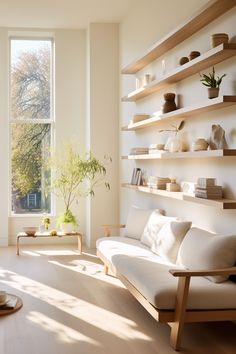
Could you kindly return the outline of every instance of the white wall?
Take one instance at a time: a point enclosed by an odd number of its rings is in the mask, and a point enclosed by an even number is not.
[[[193,15],[206,1],[185,0],[161,1],[148,0],[138,2],[136,6],[120,24],[120,55],[121,67],[127,65],[151,45]],[[132,171],[135,166],[141,167],[149,175],[153,174],[161,176],[176,176],[178,181],[186,180],[196,182],[197,177],[216,177],[218,184],[223,185],[225,192],[225,196],[236,199],[235,180],[236,176],[235,165],[235,158],[213,159],[191,159],[160,161],[143,161],[137,162],[125,161],[121,162],[121,182],[130,182]],[[235,232],[236,222],[236,212],[232,210],[224,211],[191,203],[148,195],[121,188],[121,222],[125,222],[129,206],[133,204],[143,207],[161,207],[165,209],[167,215],[177,215],[185,219],[191,220],[199,226],[218,232],[224,232],[228,233]],[[211,33],[226,32],[232,38],[235,34],[235,27],[236,9],[234,8],[176,47],[137,74],[137,77],[146,73],[150,73],[160,79],[162,75],[161,61],[165,59],[167,72],[177,66],[180,57],[187,56],[193,50],[197,50],[203,53],[210,49],[210,37]],[[178,96],[179,107],[185,106],[202,101],[207,98],[206,88],[199,81],[199,75],[195,75],[173,86],[133,103],[121,103],[120,108],[121,113],[120,126],[126,125],[134,113],[140,113],[144,112],[150,114],[160,109],[163,102],[163,93],[168,92],[176,92]],[[231,148],[236,148],[235,127],[235,106],[229,108],[203,114],[188,120],[181,136],[190,144],[198,137],[209,138],[212,124],[221,124],[225,130],[228,143]],[[121,132],[120,137],[120,155],[127,155],[131,147],[138,146],[147,146],[151,143],[166,142],[167,134],[158,133],[158,128],[153,127],[135,132]],[[227,76],[223,81],[221,88],[221,94],[236,94],[236,87],[235,56],[215,66],[216,71],[220,75],[226,72]],[[135,89],[135,75],[123,75],[121,79],[121,97]],[[210,68],[203,71],[208,72]]]
[[[118,24],[106,24],[92,23],[89,28],[88,35],[88,60],[89,64],[88,95],[88,113],[90,129],[87,142],[90,150],[102,161],[105,155],[109,155],[112,159],[112,163],[107,166],[107,179],[111,187],[109,192],[102,186],[95,190],[95,197],[88,201],[87,218],[87,234],[89,238],[88,244],[94,248],[96,239],[102,235],[103,231],[101,225],[108,223],[117,223],[119,215],[118,210],[118,185],[119,181],[118,164],[118,139],[119,121],[118,117],[119,99],[119,65],[118,60],[119,56],[118,47]]]

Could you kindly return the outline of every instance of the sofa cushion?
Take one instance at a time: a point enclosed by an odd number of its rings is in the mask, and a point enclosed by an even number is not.
[[[179,221],[169,221],[162,226],[155,239],[151,248],[152,251],[168,261],[175,263],[177,259],[179,248],[185,235],[190,228],[192,223],[187,221]]]
[[[114,236],[110,237],[106,237],[100,238],[96,241],[96,246],[99,251],[106,256],[106,259],[110,262],[112,262],[113,256],[116,255],[120,255],[141,256],[148,256],[146,257],[152,256],[152,253],[149,248],[144,245],[141,244],[140,241],[131,238],[119,236]]]
[[[169,273],[169,269],[182,268],[179,266],[166,263],[159,263],[160,257],[158,258],[143,256],[132,257],[127,255],[114,255],[112,260],[117,271],[118,277],[120,273],[155,307],[159,309],[173,310],[175,307],[177,286],[178,278],[173,276]],[[229,280],[220,284],[214,283],[203,277],[193,277],[191,280],[187,305],[187,309],[231,309],[236,307],[236,284],[235,284]]]
[[[179,264],[190,269],[217,269],[231,267],[236,263],[236,235],[229,235],[227,236],[217,235],[201,229],[197,228],[191,228],[186,235],[183,241],[179,250],[178,261]],[[227,280],[228,276],[212,276],[207,278],[214,282],[221,282]]]
[[[124,236],[127,237],[140,240],[142,234],[146,224],[151,214],[153,213],[154,209],[142,209],[135,206],[131,206],[129,210],[127,219],[126,223],[126,227],[124,232]],[[160,214],[163,211],[156,209],[155,211]]]
[[[152,245],[158,233],[164,224],[172,220],[177,220],[177,217],[169,217],[162,215],[161,215],[160,211],[157,210],[152,212],[143,231],[141,238],[141,242],[145,245],[149,247],[152,247]]]

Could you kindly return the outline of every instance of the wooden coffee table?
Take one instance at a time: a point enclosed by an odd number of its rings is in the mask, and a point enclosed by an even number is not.
[[[17,255],[21,254],[20,253],[20,239],[23,238],[45,238],[64,237],[77,237],[78,239],[78,249],[81,255],[82,253],[82,234],[78,232],[65,233],[61,232],[57,232],[57,235],[55,236],[51,236],[49,232],[45,232],[41,233],[40,232],[36,232],[35,235],[28,235],[24,232],[21,232],[17,234]]]

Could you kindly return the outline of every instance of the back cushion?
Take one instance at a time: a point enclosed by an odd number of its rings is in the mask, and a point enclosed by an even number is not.
[[[128,216],[127,218],[126,227],[124,232],[124,236],[140,240],[142,234],[146,224],[150,216],[153,212],[155,210],[151,209],[141,209],[135,206],[131,206],[129,210]],[[160,209],[160,211],[156,210],[158,213],[162,212]]]
[[[179,250],[178,259],[177,263],[189,269],[197,269],[201,270],[208,269],[218,269],[230,267],[234,266],[236,262],[236,235],[229,235],[227,236],[217,235],[201,229],[197,228],[193,228],[189,230],[184,239]],[[216,283],[222,282],[228,279],[228,276],[209,276],[208,279]]]
[[[175,263],[177,259],[179,248],[187,232],[190,228],[192,223],[188,221],[181,221],[175,220],[177,221],[169,221],[162,226],[155,239],[151,248],[152,251],[160,256],[164,259],[173,263]]]
[[[169,221],[177,220],[177,217],[168,217],[161,214],[159,210],[155,210],[150,216],[141,236],[141,242],[145,245],[149,247],[151,247],[158,233],[163,225]]]

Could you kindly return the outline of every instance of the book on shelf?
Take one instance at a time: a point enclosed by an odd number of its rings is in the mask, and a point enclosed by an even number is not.
[[[142,121],[149,118],[151,116],[147,114],[135,114],[132,118],[130,122],[132,124]]]
[[[133,148],[130,150],[130,154],[133,155],[137,155],[148,154],[149,151],[148,148],[144,147],[136,147],[134,148]]]
[[[215,178],[198,178],[197,181],[197,185],[204,187],[206,187],[215,186],[216,180]]]
[[[140,168],[134,168],[133,171],[131,181],[131,185],[142,185],[142,172]]]
[[[217,185],[213,186],[210,186],[204,187],[200,185],[196,185],[195,188],[195,190],[200,192],[203,191],[203,192],[206,191],[211,193],[215,193],[223,191],[222,190],[222,186]]]
[[[206,199],[222,199],[223,195],[223,193],[218,193],[212,194],[205,192],[207,193],[203,192],[195,192],[195,197]]]

